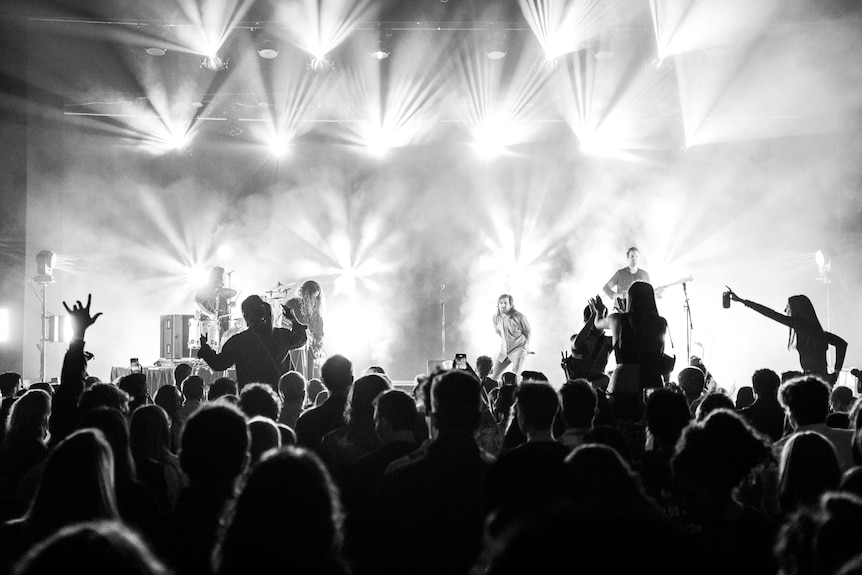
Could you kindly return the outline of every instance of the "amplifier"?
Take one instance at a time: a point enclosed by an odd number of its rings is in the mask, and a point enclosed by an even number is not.
[[[160,352],[158,357],[171,360],[192,357],[188,346],[189,330],[189,321],[195,316],[191,315],[162,315],[160,323]]]

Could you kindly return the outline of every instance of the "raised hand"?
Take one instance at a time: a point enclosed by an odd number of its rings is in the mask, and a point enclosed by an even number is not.
[[[208,338],[206,334],[201,334],[200,338],[200,342],[201,348],[209,347],[208,346]]]
[[[731,300],[733,301],[737,301],[738,302],[743,300],[728,286],[726,286],[726,290],[729,295]]]
[[[87,303],[85,307],[79,300],[70,308],[64,300],[63,305],[71,319],[73,330],[73,339],[83,339],[85,333],[88,327],[92,325],[102,314],[102,311],[92,316],[90,310],[92,295],[88,293]]]

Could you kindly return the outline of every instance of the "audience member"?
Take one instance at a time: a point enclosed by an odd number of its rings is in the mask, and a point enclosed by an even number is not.
[[[781,381],[777,373],[768,369],[757,369],[752,376],[752,387],[755,398],[754,404],[740,410],[740,414],[758,431],[768,437],[773,442],[777,441],[783,436],[785,421],[785,413],[778,400],[778,391]]]
[[[480,546],[483,516],[481,510],[482,488],[491,458],[480,450],[473,436],[478,426],[481,400],[480,381],[466,371],[453,370],[434,376],[431,386],[431,411],[426,415],[430,419],[431,439],[416,451],[390,465],[380,487],[376,512],[380,537],[376,556],[380,563],[377,573],[422,574],[453,574],[466,573],[475,560]]]
[[[180,453],[180,464],[188,479],[173,510],[157,519],[148,531],[148,538],[157,553],[177,575],[206,575],[212,572],[210,561],[225,510],[233,501],[237,484],[248,463],[250,439],[247,422],[243,414],[234,405],[219,403],[205,405],[191,416],[185,425]]]
[[[216,575],[244,575],[250,573],[260,574],[281,571],[311,575],[337,575],[349,573],[342,555],[342,512],[338,492],[325,467],[313,453],[301,448],[287,448],[267,454],[252,470],[217,545],[214,557]]]
[[[278,383],[278,391],[283,401],[283,405],[278,422],[286,425],[295,430],[297,421],[303,410],[303,404],[307,383],[305,377],[300,373],[296,371],[291,371],[281,376]]]
[[[849,412],[854,401],[853,393],[849,387],[843,386],[837,386],[832,389],[830,396],[830,411],[826,422],[829,427],[840,429],[849,429],[850,425]]]
[[[854,465],[852,450],[853,431],[845,429],[834,429],[825,424],[829,409],[830,390],[828,384],[818,377],[809,375],[794,379],[782,384],[779,390],[779,400],[784,409],[791,426],[795,432],[814,431],[820,434],[830,441],[835,449],[842,473]],[[790,437],[784,437],[773,445],[778,453]]]
[[[757,510],[742,504],[735,498],[735,491],[752,470],[773,458],[768,443],[735,412],[723,408],[710,413],[704,420],[688,426],[684,431],[671,461],[675,490],[685,502],[692,518],[702,526],[695,539],[700,554],[711,559],[701,565],[704,572],[720,574],[735,573],[772,573],[775,569],[772,551],[777,526]]]
[[[48,453],[47,444],[48,423],[51,411],[51,398],[46,392],[39,390],[29,390],[13,403],[8,419],[6,436],[0,449],[0,497],[5,503],[0,510],[4,518],[26,510],[27,501],[17,500],[16,495],[19,484],[26,473],[46,458]]]
[[[132,414],[129,426],[129,443],[139,480],[150,488],[163,510],[170,510],[175,505],[185,481],[184,475],[180,467],[178,457],[170,450],[170,430],[168,416],[160,406],[151,404],[139,407]]]
[[[584,437],[592,429],[597,409],[597,393],[591,384],[585,379],[578,379],[564,383],[560,390],[562,413],[562,419],[565,425],[565,431],[556,439],[564,446],[571,450],[585,443]]]
[[[181,389],[184,399],[183,404],[180,410],[180,418],[184,421],[188,419],[192,414],[204,404],[205,386],[203,378],[198,375],[191,375],[183,381]]]
[[[667,388],[660,388],[649,394],[646,405],[646,416],[647,428],[653,440],[652,449],[645,451],[640,467],[640,471],[646,493],[655,500],[665,515],[673,520],[677,525],[684,527],[688,518],[680,499],[676,496],[672,478],[671,463],[679,438],[691,419],[688,402],[684,394]]]
[[[114,487],[113,457],[111,448],[101,431],[93,429],[85,429],[72,433],[55,447],[47,457],[37,491],[25,515],[19,519],[10,521],[0,526],[0,572],[8,573],[12,564],[35,544],[62,528],[78,522],[102,519],[119,519]]]
[[[2,445],[6,429],[6,424],[11,408],[17,397],[21,384],[21,378],[20,374],[11,372],[0,373],[0,396],[3,400],[0,403],[0,445]]]
[[[274,423],[278,421],[279,416],[281,409],[281,399],[276,390],[271,386],[267,384],[257,383],[247,383],[240,393],[238,407],[245,413],[246,417],[251,418],[258,416],[262,416],[270,419]]]
[[[154,403],[163,409],[169,418],[170,426],[170,448],[172,452],[176,454],[179,450],[180,440],[184,422],[180,414],[182,403],[182,394],[178,388],[172,385],[163,385],[157,391],[154,398]]]
[[[317,398],[321,393],[326,392],[326,396],[328,399],[328,391],[325,387],[321,379],[317,378],[313,378],[308,380],[305,392],[305,397],[303,407],[305,409],[309,409],[319,405],[317,402]]]
[[[147,386],[146,374],[142,373],[132,373],[122,377],[118,383],[118,387],[129,395],[128,414],[129,418],[137,407],[151,403],[151,400]]]
[[[297,445],[314,450],[318,449],[323,436],[332,431],[341,427],[345,424],[344,413],[348,395],[353,383],[352,363],[342,355],[333,355],[326,360],[321,368],[322,381],[331,394],[321,405],[303,412],[296,423]]]
[[[683,368],[677,375],[678,383],[683,390],[689,405],[691,414],[695,415],[698,405],[706,393],[705,380],[704,372],[698,368],[693,366]]]
[[[253,465],[262,458],[265,453],[273,449],[279,449],[281,446],[281,434],[277,425],[272,419],[262,416],[255,416],[250,418],[248,424],[251,441],[250,448],[250,463]]]
[[[736,398],[734,402],[736,411],[739,411],[753,404],[755,400],[755,398],[752,386],[742,386],[737,391]]]
[[[54,575],[61,572],[84,573],[91,575],[169,575],[169,571],[153,554],[138,534],[119,521],[91,521],[74,524],[64,528],[32,548],[16,567],[14,575]]]
[[[702,397],[695,411],[695,420],[699,422],[704,420],[710,413],[719,409],[726,409],[733,410],[735,406],[733,400],[722,391],[716,391],[708,393]]]
[[[188,377],[193,374],[193,369],[191,365],[187,363],[179,363],[174,369],[173,376],[174,374],[174,386],[179,388],[184,380]]]
[[[227,377],[221,377],[214,380],[212,384],[209,387],[207,394],[207,400],[211,402],[228,395],[238,395],[238,387],[236,381]]]
[[[836,490],[841,480],[841,473],[835,451],[831,443],[820,434],[810,431],[796,433],[786,441],[781,452],[779,471],[779,501],[782,513],[788,516],[803,507],[813,508],[817,506],[821,496],[828,491]]]

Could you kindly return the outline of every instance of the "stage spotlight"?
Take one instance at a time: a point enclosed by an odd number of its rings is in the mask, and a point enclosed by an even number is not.
[[[371,57],[377,60],[382,60],[386,59],[390,56],[391,50],[390,44],[392,35],[392,31],[374,31],[375,38],[373,39],[372,50],[368,53]]]
[[[159,47],[150,47],[145,50],[147,54],[158,57],[166,55],[166,49]]]
[[[831,256],[829,252],[821,249],[815,253],[815,260],[817,264],[819,273],[823,275],[827,274],[831,269],[832,265]]]
[[[327,72],[332,71],[335,67],[334,62],[325,55],[314,56],[307,62],[307,69],[316,72]]]
[[[267,38],[260,42],[257,47],[257,51],[260,57],[267,60],[272,60],[278,57],[279,53],[279,44],[275,39]]]
[[[270,152],[273,156],[280,157],[284,156],[287,152],[288,148],[287,142],[282,138],[278,137],[274,137],[269,141],[268,146]]]
[[[209,270],[202,268],[190,268],[188,271],[188,279],[192,286],[196,287],[200,287],[206,284],[209,278]]]
[[[216,55],[205,57],[201,64],[201,67],[211,71],[216,72],[224,70],[228,68],[228,61],[225,57],[224,59]]]
[[[487,33],[485,48],[486,46],[486,58],[493,60],[500,60],[506,57],[507,52],[508,42],[507,33],[504,31],[498,30]]]
[[[41,283],[54,283],[53,269],[56,263],[56,254],[49,250],[42,250],[36,255],[37,263],[37,275],[34,280]]]

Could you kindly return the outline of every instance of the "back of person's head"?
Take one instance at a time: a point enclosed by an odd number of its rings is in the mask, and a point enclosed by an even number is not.
[[[735,410],[735,406],[732,399],[724,393],[720,391],[717,391],[706,394],[696,409],[695,417],[696,421],[703,421],[711,412],[721,409]]]
[[[689,423],[691,419],[691,413],[685,395],[667,388],[659,388],[650,394],[646,403],[646,420],[648,428],[658,444],[663,447],[673,447],[677,442],[683,430]]]
[[[546,375],[539,371],[527,370],[523,370],[521,374],[522,383],[546,383],[549,381]]]
[[[476,360],[476,368],[477,374],[481,377],[486,377],[492,371],[493,363],[492,358],[486,355],[479,355]]]
[[[679,385],[684,391],[689,403],[698,398],[703,393],[705,385],[705,376],[703,371],[696,367],[689,366],[680,370],[677,376]]]
[[[132,458],[129,441],[128,419],[116,409],[107,407],[99,407],[82,414],[79,423],[79,428],[94,428],[102,431],[114,454],[115,474],[115,479],[126,478],[136,478],[136,470]]]
[[[383,376],[387,376],[385,370],[382,366],[376,365],[370,365],[364,370],[363,375],[368,375],[375,374]]]
[[[693,487],[706,489],[714,493],[729,494],[755,466],[770,459],[772,455],[769,443],[738,414],[731,410],[720,409],[710,413],[703,421],[691,424],[684,430],[672,460],[672,468],[675,482],[689,489]]]
[[[784,513],[791,513],[801,506],[815,506],[825,492],[837,489],[841,480],[841,471],[835,450],[831,442],[818,433],[808,431],[797,433],[791,436],[782,449],[779,468],[779,502]]]
[[[182,404],[182,394],[176,386],[168,384],[160,387],[157,391],[154,397],[154,403],[163,409],[171,420],[175,419],[178,415]]]
[[[340,355],[329,356],[321,368],[321,374],[322,382],[332,395],[342,395],[347,393],[353,381],[353,376],[352,363],[345,357]]]
[[[48,536],[59,528],[78,522],[102,519],[119,519],[116,501],[114,479],[114,465],[112,449],[103,433],[96,429],[82,429],[74,432],[54,447],[47,457],[40,482],[27,515],[30,533],[33,542]]]
[[[6,372],[1,374],[0,375],[0,394],[5,397],[13,395],[16,391],[21,382],[21,375],[14,372]]]
[[[655,298],[655,294],[654,289],[651,284],[643,281],[635,281],[630,286],[628,292],[626,313],[632,314],[638,316],[657,316],[658,314]]]
[[[550,430],[553,425],[555,416],[559,410],[560,402],[556,391],[548,383],[526,382],[520,386],[516,395],[516,406],[519,424],[522,428],[522,432],[526,428],[538,430]]]
[[[582,429],[591,427],[595,418],[597,403],[597,394],[592,385],[586,379],[578,379],[565,382],[559,391],[562,405],[562,416],[567,428],[575,428]]]
[[[795,425],[800,426],[824,423],[828,415],[829,407],[830,390],[828,384],[818,377],[814,376],[803,376],[783,383],[779,389],[779,402],[789,413],[792,421]]]
[[[584,437],[584,443],[604,445],[616,451],[629,466],[632,460],[630,447],[625,436],[618,427],[610,425],[596,425]]]
[[[474,433],[479,423],[481,398],[479,379],[470,373],[460,370],[450,370],[434,377],[431,384],[431,411],[435,428],[440,432],[447,433]]]
[[[796,378],[803,376],[803,372],[796,370],[789,370],[781,373],[780,380],[782,384]]]
[[[129,445],[134,456],[139,456],[159,461],[165,460],[170,448],[170,423],[166,411],[157,405],[151,404],[138,407],[132,414],[129,425]]]
[[[189,376],[193,374],[193,369],[191,365],[187,363],[179,363],[174,369],[174,386],[175,384],[178,388],[182,382]]]
[[[808,297],[804,295],[795,295],[788,298],[787,311],[788,315],[792,317],[802,319],[810,324],[815,325],[822,331],[814,306]]]
[[[166,575],[170,572],[153,554],[139,535],[119,521],[96,521],[76,524],[64,528],[33,547],[15,567],[14,575],[52,575],[64,572],[94,575]]]
[[[181,466],[193,487],[207,485],[222,486],[232,486],[245,467],[249,452],[250,438],[246,418],[239,409],[229,404],[220,402],[205,405],[191,415],[184,425],[179,456]]]
[[[580,507],[613,507],[646,504],[647,500],[640,481],[636,475],[615,449],[605,445],[589,443],[576,447],[565,459],[571,477],[573,494]]]
[[[370,374],[358,378],[351,387],[345,407],[344,416],[345,422],[352,427],[362,427],[369,431],[373,428],[374,399],[381,393],[392,388],[390,382],[379,374]]]
[[[294,371],[289,371],[280,377],[278,383],[278,390],[285,404],[290,403],[301,403],[305,395],[305,390],[307,383],[305,377],[300,372]]]
[[[375,420],[379,426],[381,420],[385,420],[393,432],[408,431],[413,431],[416,427],[418,412],[415,401],[405,392],[393,389],[389,389],[376,396],[373,402],[375,413]]]
[[[191,375],[182,382],[182,391],[185,401],[202,401],[204,397],[204,392],[205,386],[203,378],[198,375]]]
[[[230,378],[226,377],[221,377],[216,379],[215,379],[208,389],[207,396],[208,401],[214,401],[227,395],[238,395],[238,389],[237,382]]]
[[[281,433],[275,421],[267,417],[259,416],[254,416],[249,419],[248,426],[251,439],[250,452],[250,460],[252,464],[256,463],[262,456],[263,454],[272,449],[277,449],[281,447]]]
[[[267,417],[273,421],[277,421],[282,407],[281,399],[276,392],[270,385],[262,383],[250,383],[245,385],[240,393],[240,397],[238,406],[245,414],[249,418],[257,416]]]
[[[747,407],[754,403],[755,398],[752,386],[742,386],[737,391],[736,398],[734,404],[737,410]]]
[[[517,375],[513,372],[506,372],[501,375],[501,385],[517,385]]]
[[[862,499],[852,494],[832,492],[824,495],[816,507],[803,507],[785,522],[777,538],[775,553],[779,566],[779,572],[818,575],[830,575],[838,573],[843,565],[862,552]]]
[[[90,410],[102,407],[106,407],[115,409],[124,414],[128,413],[130,396],[114,384],[106,383],[97,383],[84,390],[79,400],[78,407],[79,414],[83,414]]]
[[[6,440],[10,445],[33,440],[44,443],[47,438],[49,416],[51,412],[51,395],[41,390],[30,389],[13,403],[6,424]]]
[[[142,373],[133,373],[123,376],[118,383],[118,387],[129,395],[132,402],[139,403],[146,399],[148,392],[146,374]]]
[[[296,433],[291,427],[284,423],[276,422],[280,436],[280,445],[283,447],[291,446],[295,446],[297,443]]]
[[[756,370],[752,376],[752,387],[755,394],[760,398],[776,398],[781,381],[781,379],[777,373],[772,370],[764,368]]]
[[[300,448],[289,447],[267,453],[252,469],[236,503],[234,511],[215,553],[216,573],[224,574],[265,572],[289,559],[292,571],[299,573],[328,573],[325,567],[338,564],[342,540],[342,512],[338,492],[325,467],[314,453]]]
[[[244,300],[241,305],[241,310],[247,325],[251,328],[270,327],[272,324],[272,309],[269,303],[265,302],[257,295],[251,295]]]
[[[836,412],[847,413],[850,409],[854,400],[853,393],[850,388],[843,386],[837,386],[833,388],[830,397],[830,404],[832,411]]]
[[[37,382],[30,385],[28,389],[31,390],[41,390],[47,392],[51,396],[53,396],[55,392],[54,387],[50,382]],[[95,381],[98,382],[98,380]]]

